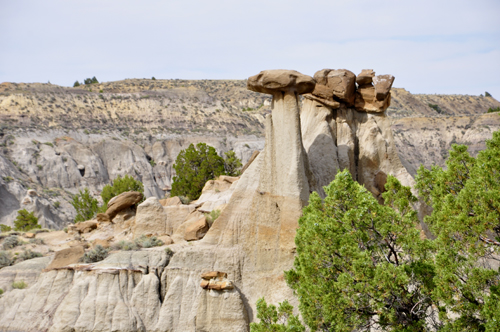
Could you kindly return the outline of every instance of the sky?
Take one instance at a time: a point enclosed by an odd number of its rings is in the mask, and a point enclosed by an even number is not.
[[[391,74],[395,76],[394,86],[404,88],[412,93],[481,95],[487,91],[500,101],[500,0],[422,0],[416,1],[394,0],[306,0],[266,0],[166,0],[160,1],[98,0],[71,1],[65,0],[0,0],[0,82],[46,82],[71,87],[75,81],[94,76],[100,81],[113,81],[129,78],[186,79],[244,79],[266,69],[293,69],[312,76],[317,71],[325,68],[348,69],[357,74],[363,69],[374,69],[377,74]]]

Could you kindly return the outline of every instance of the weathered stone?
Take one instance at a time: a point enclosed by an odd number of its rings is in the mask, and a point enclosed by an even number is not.
[[[344,69],[332,70],[334,69],[324,69],[315,73],[314,78],[319,86],[316,91],[316,87],[312,94],[325,99],[330,99],[332,95],[334,99],[344,102],[348,105],[353,105],[355,97],[355,86],[356,78],[355,74],[348,70]]]
[[[112,222],[111,221],[110,216],[105,213],[98,213],[96,216],[97,221],[100,223]]]
[[[333,98],[327,99],[318,97],[312,94],[304,94],[304,98],[322,103],[329,107],[333,109],[336,109],[340,107],[340,103],[337,101],[333,100]]]
[[[356,77],[356,82],[359,86],[371,84],[375,75],[375,72],[371,69],[363,69],[360,74]]]
[[[112,198],[108,203],[106,213],[109,217],[111,221],[113,219],[119,211],[123,210],[131,206],[140,202],[143,196],[142,193],[138,192],[128,191],[130,192],[125,192]]]
[[[395,78],[391,75],[380,75],[374,77],[373,81],[375,88],[376,99],[379,101],[383,101],[386,99],[390,92],[393,83]]]
[[[32,203],[32,199],[29,197],[24,197],[23,202],[22,200],[22,204],[27,205],[27,204],[31,204]]]
[[[24,235],[22,235],[26,238],[31,238],[29,239],[34,238],[35,238],[36,234],[34,233],[33,233],[27,232],[29,233],[24,233]]]
[[[78,263],[80,259],[84,254],[84,250],[83,246],[75,246],[70,248],[64,249],[56,252],[53,259],[47,268],[48,270],[65,267],[71,264]]]
[[[275,94],[278,92],[287,92],[285,91],[296,92],[298,95],[314,91],[315,82],[313,78],[293,70],[265,70],[256,75],[249,78],[247,82],[247,88],[252,91],[269,94]]]
[[[160,199],[159,201],[162,206],[169,206],[182,205],[182,202],[178,196],[173,196],[175,197],[171,197],[164,199]]]
[[[206,272],[201,275],[201,278],[204,279],[209,280],[215,278],[224,279],[222,278],[227,278],[227,273],[218,271],[209,271],[211,272]]]
[[[184,237],[186,241],[192,241],[201,239],[207,232],[209,228],[209,226],[207,222],[205,217],[203,217],[187,226],[186,228]]]
[[[207,289],[209,285],[209,280],[202,279],[201,284],[200,282],[200,287],[204,289]]]
[[[382,113],[390,106],[390,91],[384,100],[378,100],[376,97],[376,91],[374,86],[369,85],[359,87],[356,93],[355,106],[357,111],[371,112]]]
[[[31,189],[30,188],[27,192],[27,195],[33,197],[38,196],[37,192],[35,190]]]
[[[161,235],[163,236],[159,236],[158,239],[162,241],[164,245],[168,245],[173,244],[173,240],[172,239],[169,235]]]
[[[93,241],[92,246],[93,247],[95,247],[99,245],[103,247],[104,248],[109,248],[110,246],[110,241],[107,239],[97,239]]]
[[[89,220],[89,221],[80,222],[76,224],[75,225],[76,231],[80,233],[87,233],[97,228],[98,224],[96,221]]]
[[[133,227],[133,232],[134,238],[140,237],[142,235],[162,235],[167,234],[166,231],[167,214],[165,213],[164,208],[160,203],[156,197],[151,197],[147,199],[137,207],[137,212],[135,218],[135,223]]]

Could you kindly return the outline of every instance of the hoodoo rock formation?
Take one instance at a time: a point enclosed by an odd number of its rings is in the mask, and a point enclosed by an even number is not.
[[[302,211],[312,190],[324,195],[322,187],[331,182],[338,170],[349,169],[353,177],[379,198],[388,175],[394,175],[405,185],[411,184],[413,180],[401,163],[396,151],[389,122],[384,113],[390,102],[390,89],[394,79],[391,75],[376,76],[372,70],[365,70],[357,77],[348,70],[325,69],[315,73],[314,78],[291,70],[267,70],[249,78],[248,89],[272,95],[272,113],[266,117],[266,140],[264,149],[252,159],[241,178],[222,177],[207,183],[199,200],[189,205],[182,205],[179,200],[160,201],[152,197],[139,205],[135,217],[126,212],[107,213],[113,221],[85,235],[94,240],[123,236],[137,238],[142,235],[170,236],[174,243],[169,250],[153,248],[132,252],[120,251],[95,264],[71,264],[41,273],[34,284],[26,290],[14,290],[0,299],[0,331],[18,330],[79,331],[215,331],[220,332],[249,331],[249,322],[256,319],[256,301],[263,296],[272,304],[288,299],[293,305],[297,302],[284,280],[283,271],[292,268],[295,250],[294,237]],[[209,229],[204,213],[219,208],[222,213]],[[300,106],[300,95],[304,95],[302,110]]]

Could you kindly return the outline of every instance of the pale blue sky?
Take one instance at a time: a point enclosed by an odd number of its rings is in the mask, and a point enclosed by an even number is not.
[[[0,0],[0,82],[48,82],[66,86],[95,75],[101,82],[132,78],[233,79],[244,79],[264,69],[294,69],[310,75],[323,68],[346,68],[357,74],[364,68],[374,69],[377,74],[393,74],[396,78],[394,86],[403,87],[413,93],[480,94],[487,91],[500,100],[500,0],[413,1],[393,0],[296,1],[176,0],[153,1],[101,0],[70,1],[66,0]]]

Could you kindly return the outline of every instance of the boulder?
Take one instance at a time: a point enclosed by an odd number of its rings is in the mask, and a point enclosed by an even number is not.
[[[358,88],[356,93],[355,104],[355,109],[358,111],[382,113],[390,106],[390,91],[384,100],[378,100],[376,97],[376,90],[374,86],[370,85],[366,85]]]
[[[171,197],[164,199],[160,199],[159,201],[162,206],[169,206],[182,205],[182,202],[178,196],[173,196],[175,197]]]
[[[350,71],[345,69],[340,69],[336,70],[330,69],[324,69],[315,73],[314,78],[317,84],[312,94],[323,99],[331,100],[331,98],[344,102],[350,106],[354,104],[356,75]]]
[[[29,233],[24,233],[24,235],[22,235],[26,238],[31,238],[29,239],[34,238],[35,238],[36,234],[35,233],[27,232]]]
[[[169,235],[162,235],[164,236],[159,236],[158,239],[162,241],[164,245],[169,245],[174,243],[172,239]]]
[[[186,228],[184,237],[186,241],[200,240],[208,231],[209,227],[205,217],[203,217],[189,224]]]
[[[171,235],[173,234],[175,230],[185,222],[187,217],[196,209],[193,205],[176,205],[174,206],[168,206],[163,208],[167,216],[166,227],[166,234]]]
[[[133,228],[133,234],[134,238],[140,237],[142,235],[162,235],[167,234],[166,231],[167,214],[165,213],[164,208],[160,203],[156,197],[151,197],[147,199],[137,207],[137,211]]]
[[[32,203],[32,199],[30,197],[26,196],[26,198],[25,196],[22,202],[22,204],[27,205],[27,204],[31,204]]]
[[[98,213],[96,217],[96,218],[99,223],[110,222],[111,222],[110,216],[105,213]]]
[[[103,247],[104,248],[109,248],[110,246],[110,240],[108,239],[97,239],[93,241],[92,246],[94,248],[99,245]]]
[[[336,109],[340,107],[340,103],[337,101],[333,100],[333,98],[327,99],[316,96],[312,94],[304,94],[304,96],[305,98],[310,100],[319,102],[326,105],[333,109]]]
[[[130,192],[125,192],[112,198],[108,203],[106,213],[109,217],[111,221],[113,219],[119,211],[123,210],[131,206],[140,202],[143,196],[141,192],[128,191]]]
[[[78,263],[80,259],[84,254],[84,250],[83,246],[75,246],[70,248],[64,249],[56,252],[52,261],[47,268],[47,270],[50,270],[65,267],[71,264]]]
[[[383,101],[386,99],[390,92],[393,83],[395,78],[391,75],[381,75],[374,77],[373,81],[375,88],[376,99],[379,101]]]
[[[247,88],[252,91],[274,95],[278,92],[284,92],[289,91],[296,92],[298,95],[314,91],[315,82],[313,78],[293,70],[264,70],[258,74],[249,78],[247,82]]]
[[[375,72],[371,69],[363,69],[360,74],[356,77],[356,83],[360,86],[367,85],[371,84],[375,75]]]
[[[98,224],[96,221],[90,220],[89,221],[81,222],[78,223],[74,225],[77,232],[82,233],[87,233],[97,228]]]
[[[36,191],[32,189],[30,189],[27,191],[27,195],[33,197],[38,196]]]

